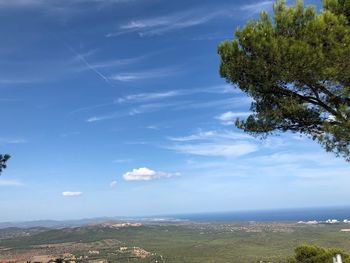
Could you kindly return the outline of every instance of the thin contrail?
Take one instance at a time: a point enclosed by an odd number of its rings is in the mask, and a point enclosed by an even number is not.
[[[79,60],[83,63],[92,71],[96,74],[108,84],[111,86],[113,86],[113,85],[107,77],[95,68],[80,54],[74,50],[71,46],[66,43],[64,43],[65,46],[75,55],[76,55]]]

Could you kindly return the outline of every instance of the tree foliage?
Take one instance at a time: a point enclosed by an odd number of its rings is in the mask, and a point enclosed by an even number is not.
[[[350,263],[350,255],[342,250],[341,249],[331,248],[323,248],[318,246],[302,245],[298,246],[295,250],[295,255],[287,260],[287,263],[329,263],[333,262],[333,258],[336,254],[340,254],[342,257],[343,263]]]
[[[8,160],[9,160],[11,156],[7,154],[0,154],[0,175],[4,168],[5,169],[7,166],[7,164],[6,164]]]
[[[316,140],[327,150],[350,161],[350,0],[325,0],[322,11],[318,14],[314,6],[304,6],[303,2],[299,0],[292,6],[287,6],[285,0],[280,0],[273,5],[274,17],[269,16],[266,12],[262,12],[258,19],[247,22],[245,26],[236,30],[234,39],[220,44],[218,48],[218,52],[221,58],[220,72],[221,76],[253,98],[253,102],[251,106],[252,114],[245,120],[237,119],[236,126],[254,135],[261,135],[265,136],[273,132],[290,131],[305,134]]]

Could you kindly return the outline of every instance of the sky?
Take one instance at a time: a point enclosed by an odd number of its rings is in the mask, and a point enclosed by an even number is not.
[[[251,136],[234,127],[235,118],[248,116],[251,99],[221,78],[218,72],[219,62],[217,47],[220,42],[232,38],[236,28],[255,18],[262,9],[271,12],[272,1],[183,0],[175,1],[146,0],[0,0],[0,105],[2,116],[2,126],[0,132],[0,148],[2,153],[9,153],[13,156],[0,178],[0,221],[19,221],[43,219],[69,219],[108,216],[147,216],[205,212],[302,207],[337,206],[349,205],[350,166],[344,160],[324,151],[316,142],[296,134],[278,134],[263,140]]]

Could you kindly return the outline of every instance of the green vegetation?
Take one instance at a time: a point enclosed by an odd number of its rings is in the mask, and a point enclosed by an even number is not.
[[[85,255],[87,250],[99,250],[100,255],[90,255],[89,260],[103,258],[111,262],[135,262],[156,262],[152,259],[162,262],[181,263],[208,262],[225,263],[229,262],[248,263],[263,261],[278,263],[286,262],[287,258],[293,255],[293,249],[301,244],[309,244],[327,247],[338,247],[350,252],[350,233],[339,231],[349,226],[347,224],[331,225],[309,225],[286,223],[240,223],[210,224],[189,223],[187,224],[178,224],[146,225],[139,227],[116,228],[96,226],[50,230],[33,235],[0,240],[0,247],[13,248],[14,253],[24,252],[33,247],[51,244],[50,253],[54,250],[55,244],[62,244],[56,249],[62,249],[66,252],[72,253],[78,256]],[[129,253],[118,253],[119,248],[124,246],[129,248],[138,247],[153,254],[146,258],[138,258]],[[299,263],[304,261],[288,261]],[[38,249],[35,254],[40,254]]]
[[[340,254],[344,263],[349,263],[350,261],[350,255],[344,251],[339,249],[331,248],[323,248],[318,246],[303,245],[299,246],[295,249],[295,255],[286,262],[291,263],[329,263],[333,261],[333,257],[338,254]]]
[[[318,14],[314,6],[304,7],[303,2],[298,0],[294,6],[287,6],[284,0],[274,3],[274,18],[270,17],[266,12],[262,12],[259,19],[249,22],[241,29],[237,29],[234,40],[224,42],[219,45],[218,52],[221,58],[220,74],[228,81],[242,90],[254,99],[250,109],[254,112],[245,120],[237,119],[236,126],[252,134],[265,136],[276,131],[284,132],[289,131],[305,134],[317,141],[328,151],[334,152],[338,156],[342,156],[350,162],[350,11],[350,0],[325,0],[322,11]]]
[[[0,174],[2,173],[3,169],[4,169],[7,167],[7,163],[6,165],[7,161],[12,157],[10,155],[6,154],[0,154]]]

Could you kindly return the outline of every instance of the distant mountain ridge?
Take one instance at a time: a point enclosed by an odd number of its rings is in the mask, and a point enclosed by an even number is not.
[[[85,225],[97,223],[102,221],[109,220],[109,218],[92,218],[90,219],[66,220],[36,220],[32,221],[14,222],[0,222],[0,229],[11,228],[32,228],[36,227],[53,228],[77,227],[79,227]]]

